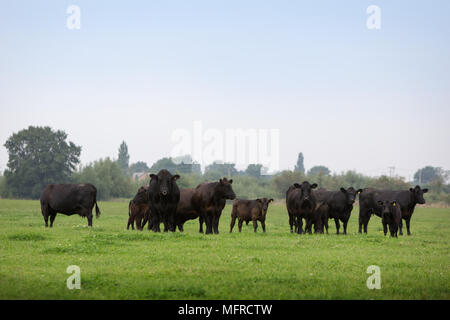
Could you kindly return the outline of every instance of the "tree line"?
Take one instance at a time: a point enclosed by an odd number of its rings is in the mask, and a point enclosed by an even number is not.
[[[338,174],[332,173],[325,165],[315,166],[306,172],[303,162],[305,157],[300,152],[294,170],[285,170],[269,176],[262,173],[264,169],[261,164],[251,164],[244,170],[237,170],[234,164],[217,162],[208,165],[202,174],[199,165],[192,161],[190,156],[175,158],[163,158],[149,166],[143,160],[130,164],[127,144],[123,141],[119,148],[117,160],[104,158],[82,166],[79,159],[82,148],[67,140],[67,134],[60,130],[54,130],[49,127],[31,127],[13,134],[4,144],[8,152],[9,157],[7,168],[0,177],[0,198],[17,198],[38,199],[45,185],[51,183],[91,183],[97,187],[99,201],[117,198],[130,198],[134,196],[138,188],[149,183],[148,173],[155,173],[164,168],[182,176],[177,182],[180,188],[194,188],[199,184],[206,181],[215,181],[225,176],[233,178],[233,189],[239,198],[250,199],[264,197],[283,199],[289,186],[296,182],[307,180],[329,190],[336,190],[342,187],[364,188],[369,187],[398,190],[407,189],[416,184],[431,189],[426,198],[427,202],[440,202],[450,205],[450,186],[447,182],[449,172],[439,167],[427,166],[416,171],[413,181],[409,182],[400,177],[370,177],[354,171],[349,171]],[[138,180],[136,173],[146,174],[144,179]]]

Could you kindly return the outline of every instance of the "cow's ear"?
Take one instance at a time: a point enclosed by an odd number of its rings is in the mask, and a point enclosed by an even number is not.
[[[378,200],[377,203],[380,207],[381,206],[383,205],[383,202],[380,200]]]
[[[232,184],[233,180],[231,178],[228,182],[231,184]]]
[[[357,194],[360,194],[364,191],[362,189],[358,189],[357,192]]]
[[[312,189],[316,188],[318,185],[315,183],[314,182],[311,186]]]
[[[409,189],[410,192],[414,192],[414,189],[412,188]]]
[[[428,188],[424,188],[426,189],[422,189],[423,193],[427,193],[428,192]]]
[[[175,181],[179,179],[181,177],[177,174],[173,176],[172,175],[172,180]]]
[[[149,174],[149,177],[152,179],[156,179],[159,177],[157,175],[153,174]]]
[[[269,198],[269,203],[273,202],[275,200],[271,198],[270,200]]]
[[[340,190],[341,192],[346,193],[347,192],[345,188],[341,187]]]
[[[294,187],[297,188],[301,188],[301,187],[298,183],[294,183]]]
[[[223,184],[223,180],[221,179],[219,179],[219,183],[222,184]]]

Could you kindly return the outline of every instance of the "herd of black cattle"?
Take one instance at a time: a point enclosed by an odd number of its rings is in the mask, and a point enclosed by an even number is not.
[[[206,234],[218,233],[219,219],[227,200],[234,200],[231,216],[230,233],[238,218],[238,227],[240,232],[243,222],[252,222],[256,233],[258,220],[264,232],[266,216],[269,204],[274,199],[263,198],[252,200],[238,200],[232,188],[232,179],[223,178],[216,182],[205,182],[192,189],[179,189],[176,182],[180,176],[163,169],[157,174],[150,174],[150,184],[139,189],[136,195],[129,203],[129,216],[127,228],[136,226],[141,231],[148,222],[148,229],[160,233],[160,224],[163,223],[164,231],[183,231],[183,226],[186,221],[199,218],[200,232],[203,232],[203,223],[206,224]],[[316,191],[317,185],[306,181],[300,184],[295,183],[286,191],[286,205],[289,216],[290,231],[300,234],[304,232],[312,233],[312,227],[318,233],[328,232],[328,219],[334,219],[338,235],[341,221],[343,225],[343,233],[347,234],[347,226],[357,195],[359,195],[359,233],[367,231],[367,225],[373,213],[381,218],[385,236],[389,228],[390,235],[396,237],[398,232],[402,235],[402,219],[405,220],[408,235],[410,235],[410,221],[416,205],[426,203],[422,195],[428,191],[417,186],[408,190],[397,191],[368,188],[356,190],[352,187],[335,191],[329,191],[321,188]],[[92,184],[52,184],[45,187],[40,198],[41,208],[46,228],[50,217],[51,228],[57,213],[68,215],[78,214],[88,219],[88,225],[92,226],[92,211],[95,204],[97,218],[101,214],[96,201],[97,190]],[[305,230],[303,230],[303,220],[305,220]]]

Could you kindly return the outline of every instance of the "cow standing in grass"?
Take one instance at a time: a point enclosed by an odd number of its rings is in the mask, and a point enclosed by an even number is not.
[[[382,220],[384,235],[386,236],[387,232],[387,228],[389,225],[389,230],[391,237],[397,237],[397,233],[401,222],[402,216],[401,210],[399,205],[398,205],[396,200],[378,200],[377,203],[381,212],[381,216]]]
[[[50,216],[50,227],[52,227],[57,213],[61,213],[67,215],[72,215],[77,214],[83,217],[87,217],[88,222],[88,226],[92,226],[92,211],[95,204],[97,219],[101,213],[98,207],[96,199],[97,191],[95,187],[91,184],[48,184],[43,190],[40,198],[41,210],[45,222],[45,226],[48,227],[48,219]]]
[[[194,219],[199,218],[199,232],[203,234],[203,217],[199,216],[199,214],[191,204],[192,197],[195,193],[195,189],[186,188],[188,189],[180,189],[180,200],[177,209],[175,217],[175,223],[181,233],[184,229],[184,223],[189,220],[193,220]]]
[[[290,229],[292,233],[295,225],[295,231],[299,234],[303,234],[303,218],[306,222],[305,232],[312,233],[312,225],[314,224],[321,225],[321,220],[319,216],[315,215],[316,202],[316,197],[313,190],[317,187],[316,183],[311,184],[307,181],[305,181],[301,184],[295,183],[291,186],[289,188],[286,193],[286,205],[289,217]],[[316,230],[321,229],[316,227]]]
[[[233,179],[222,178],[218,182],[204,183],[198,185],[192,197],[191,203],[194,208],[204,220],[206,224],[206,234],[219,233],[218,227],[221,214],[227,199],[234,200],[236,196],[232,188]]]
[[[160,232],[160,223],[164,223],[164,232],[171,231],[176,231],[175,220],[175,216],[180,197],[180,191],[176,182],[181,177],[177,174],[173,175],[166,169],[161,169],[157,175],[151,173],[148,191],[149,206],[150,210],[148,225],[148,229],[156,232]]]
[[[231,215],[230,234],[235,224],[236,219],[238,219],[238,224],[239,232],[241,232],[242,224],[244,221],[248,224],[249,220],[253,222],[254,232],[258,231],[257,230],[257,221],[260,221],[263,232],[265,232],[265,224],[266,216],[269,204],[274,201],[273,199],[263,198],[260,199],[252,200],[236,200],[234,201]]]
[[[341,220],[343,224],[343,233],[347,235],[347,225],[350,218],[351,212],[353,208],[353,205],[356,200],[356,196],[362,192],[362,189],[355,190],[352,186],[347,189],[341,188],[337,191],[329,191],[325,189],[321,188],[316,193],[317,200],[319,203],[323,203],[327,204],[328,211],[324,213],[324,207],[321,208],[321,212],[322,216],[326,214],[326,219],[322,219],[323,224],[326,229],[327,234],[328,232],[328,219],[334,219],[336,227],[336,233],[339,234],[340,224]]]
[[[359,233],[362,233],[362,227],[364,227],[364,233],[367,233],[367,226],[371,216],[373,213],[381,218],[381,209],[378,205],[378,200],[396,200],[400,208],[402,215],[402,219],[405,220],[407,229],[407,234],[411,236],[410,227],[410,220],[414,211],[416,204],[425,204],[424,193],[428,192],[428,189],[421,189],[418,185],[408,190],[382,190],[370,188],[364,190],[360,197],[359,228]],[[399,230],[400,230],[399,234],[403,236],[402,227],[402,221],[400,221]]]
[[[133,199],[129,203],[129,217],[127,225],[128,230],[131,224],[133,231],[135,221],[137,229],[142,231],[144,226],[148,219],[150,213],[148,201],[148,186],[144,186],[140,187],[137,193]]]

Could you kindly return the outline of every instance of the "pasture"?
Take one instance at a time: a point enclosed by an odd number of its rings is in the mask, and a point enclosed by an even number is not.
[[[330,220],[330,235],[298,235],[289,233],[288,216],[284,203],[280,202],[270,205],[266,220],[267,232],[263,234],[260,225],[255,235],[251,222],[239,235],[236,225],[231,235],[229,231],[231,206],[226,206],[221,217],[218,235],[198,234],[198,220],[186,222],[184,233],[157,233],[126,230],[128,215],[128,202],[98,202],[102,213],[100,219],[94,219],[92,229],[87,227],[87,220],[76,215],[69,217],[58,214],[53,229],[45,228],[38,201],[18,200],[0,200],[0,299],[450,299],[450,210],[417,207],[411,222],[412,236],[399,236],[398,240],[383,235],[380,218],[372,216],[367,235],[358,234],[358,208],[353,209],[348,228],[348,235],[336,235],[334,222]],[[81,270],[81,290],[68,290],[66,284],[68,265],[78,265]],[[372,264],[381,268],[381,290],[370,290],[366,287],[367,269]]]

